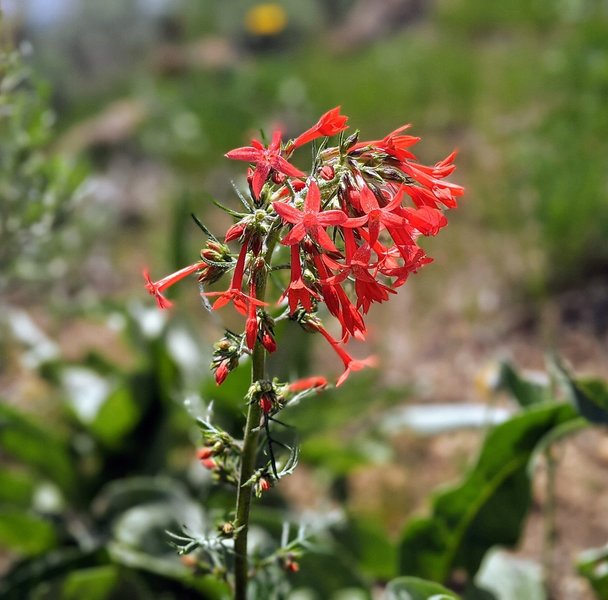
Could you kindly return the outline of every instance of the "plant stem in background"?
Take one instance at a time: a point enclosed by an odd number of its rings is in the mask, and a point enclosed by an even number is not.
[[[554,577],[555,544],[557,540],[556,509],[556,486],[558,461],[552,448],[548,447],[544,452],[546,465],[545,504],[544,509],[543,554],[542,558],[543,568],[543,578],[548,597],[552,596]]]

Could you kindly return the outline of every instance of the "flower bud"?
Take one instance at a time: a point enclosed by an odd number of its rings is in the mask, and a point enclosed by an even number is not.
[[[267,414],[271,411],[273,407],[273,403],[272,400],[269,395],[265,394],[264,394],[260,397],[259,402],[261,408],[262,408],[263,412]]]
[[[228,364],[229,363],[228,359],[220,363],[216,370],[215,375],[216,384],[219,386],[224,382],[230,371]]]
[[[213,455],[213,449],[207,446],[202,448],[198,449],[196,455],[199,460],[202,461],[209,458]]]
[[[270,332],[266,331],[262,335],[261,342],[264,347],[268,353],[273,353],[277,347],[276,342],[273,335]]]
[[[241,237],[246,229],[247,224],[243,221],[239,221],[228,229],[225,236],[225,242],[227,243]]]
[[[215,470],[218,466],[216,461],[212,458],[208,458],[200,461],[202,465],[202,466],[211,471]]]
[[[274,183],[277,184],[281,184],[285,182],[287,178],[283,173],[280,173],[276,171],[273,171],[271,178]]]
[[[327,181],[331,181],[335,176],[335,172],[334,168],[330,165],[325,165],[320,169],[319,174],[321,178]]]

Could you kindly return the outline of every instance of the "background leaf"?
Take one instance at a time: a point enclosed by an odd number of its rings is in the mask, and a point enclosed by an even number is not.
[[[605,547],[590,549],[580,554],[577,564],[578,572],[588,580],[596,594],[598,600],[608,600],[608,546],[603,546]]]
[[[41,554],[53,547],[56,541],[55,527],[50,521],[32,512],[28,512],[21,509],[4,506],[0,508],[0,545],[21,554],[31,556]]]
[[[400,549],[400,573],[415,575],[438,581],[446,581],[454,568],[463,567],[471,577],[477,570],[486,551],[495,544],[512,545],[518,541],[530,499],[530,484],[527,465],[537,443],[555,427],[577,416],[571,405],[559,404],[530,409],[497,427],[487,436],[476,465],[460,484],[437,495],[433,504],[432,517],[411,521],[404,531]]]
[[[9,455],[34,468],[39,475],[50,478],[66,491],[70,491],[73,484],[74,475],[71,457],[67,446],[61,441],[49,432],[48,427],[43,428],[18,411],[0,403],[0,448]]]
[[[390,582],[387,586],[385,596],[386,600],[458,600],[459,596],[439,584],[414,577],[400,577]]]
[[[548,387],[522,377],[509,362],[502,362],[500,366],[499,382],[499,386],[509,392],[522,407],[526,407],[543,402],[548,400]]]

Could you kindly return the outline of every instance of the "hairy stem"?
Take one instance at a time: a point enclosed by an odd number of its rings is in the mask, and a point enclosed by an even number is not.
[[[245,428],[236,504],[235,565],[234,569],[235,577],[235,583],[234,596],[235,600],[247,600],[248,566],[248,559],[247,552],[249,520],[253,489],[253,483],[245,484],[252,476],[255,470],[262,411],[257,401],[249,404]],[[252,373],[251,378],[252,384],[265,379],[265,373],[266,351],[259,341],[255,344],[252,354]],[[257,298],[264,301],[269,269],[259,269],[256,274],[255,288]],[[273,251],[278,239],[279,227],[272,232],[267,244],[267,250],[264,257],[266,265],[270,266]]]
[[[235,600],[246,600],[247,596],[248,567],[247,550],[249,518],[253,487],[251,483],[244,485],[252,476],[255,470],[261,412],[259,404],[254,402],[249,405],[246,423],[237,496],[235,551]],[[258,342],[253,350],[252,363],[252,383],[264,379],[265,373],[265,351],[262,345]]]

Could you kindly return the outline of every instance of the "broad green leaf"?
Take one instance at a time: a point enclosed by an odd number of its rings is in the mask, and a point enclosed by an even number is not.
[[[456,594],[439,584],[421,579],[416,577],[411,577],[405,576],[393,580],[386,586],[385,597],[386,600],[457,600],[460,598]]]
[[[2,506],[0,510],[0,547],[8,548],[17,553],[28,556],[33,556],[41,554],[47,551],[55,545],[56,541],[55,529],[51,522],[35,514],[21,509]]]
[[[461,483],[438,494],[435,498],[431,517],[411,521],[406,527],[401,541],[400,568],[402,574],[414,575],[437,581],[446,581],[453,569],[460,567],[465,569],[471,577],[475,574],[486,551],[494,545],[512,546],[518,541],[530,499],[530,482],[527,470],[529,460],[538,442],[556,427],[577,417],[576,412],[569,404],[551,404],[532,408],[497,427],[487,436],[476,464]]]
[[[341,545],[353,558],[357,565],[358,569],[368,577],[379,580],[388,580],[395,576],[397,563],[397,550],[395,544],[390,541],[382,527],[370,520],[358,519],[351,519],[345,528],[341,528],[337,533],[337,540]]]
[[[578,572],[589,581],[595,593],[598,600],[608,600],[608,546],[603,546],[605,547],[589,549],[581,553],[578,558],[577,565]]]
[[[31,476],[21,472],[2,468],[0,471],[0,503],[8,503],[25,507],[30,506],[32,497],[34,493],[35,485]]]
[[[510,363],[506,362],[502,362],[500,366],[499,382],[499,386],[509,392],[522,407],[526,407],[543,402],[548,400],[548,390],[547,386],[539,384],[523,377],[516,371]]]
[[[66,491],[70,490],[74,480],[74,474],[72,462],[67,446],[50,432],[48,427],[44,428],[16,410],[0,403],[0,448],[7,454],[15,458],[36,470],[38,474],[53,480]]]
[[[369,458],[358,448],[346,445],[338,439],[325,434],[320,436],[316,436],[309,439],[302,443],[301,448],[301,456],[303,461],[331,471],[334,475],[338,476],[347,474],[354,468],[370,462]]]
[[[137,425],[140,415],[140,409],[127,387],[119,387],[110,394],[99,409],[95,419],[91,424],[90,429],[92,434],[107,446],[112,447],[119,446],[125,436]]]
[[[90,600],[105,600],[109,599],[119,580],[119,570],[116,566],[106,565],[92,568],[77,570],[69,574],[63,583],[63,588],[61,596],[61,600],[79,600],[83,599]]]

